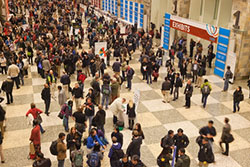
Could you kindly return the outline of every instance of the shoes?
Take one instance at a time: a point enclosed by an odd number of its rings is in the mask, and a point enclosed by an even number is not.
[[[5,104],[9,104],[11,103],[7,103]]]
[[[184,108],[188,109],[191,108],[187,106]]]
[[[45,131],[41,132],[43,134],[47,131],[43,130]]]
[[[165,103],[167,102],[163,100],[162,102]]]
[[[240,110],[240,106],[238,109],[238,113]]]
[[[1,161],[1,163],[5,163],[5,161]]]
[[[49,116],[50,113],[44,113],[48,116]]]
[[[17,89],[20,89],[20,87],[17,87]]]
[[[222,154],[226,156],[228,156],[228,153],[224,152]]]

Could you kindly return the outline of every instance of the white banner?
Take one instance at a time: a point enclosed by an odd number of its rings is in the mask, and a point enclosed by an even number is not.
[[[133,100],[135,104],[135,110],[136,112],[139,104],[140,98],[140,91],[139,90],[135,90],[134,93],[134,99]]]
[[[107,64],[106,54],[107,46],[107,42],[95,42],[95,55],[99,55],[102,60],[102,57],[105,61],[105,64]]]
[[[228,52],[227,54],[226,65],[225,70],[227,66],[230,66],[230,69],[233,74],[233,78],[229,80],[231,81],[229,82],[232,82],[233,84],[235,75],[236,59],[236,53],[234,53],[235,43],[235,39],[230,39],[229,42]],[[225,71],[226,73],[226,70]]]

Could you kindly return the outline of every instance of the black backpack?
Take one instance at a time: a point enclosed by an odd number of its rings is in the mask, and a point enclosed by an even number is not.
[[[50,146],[50,153],[53,155],[58,155],[57,148],[57,144],[58,144],[57,140],[56,140],[52,142]]]
[[[124,157],[124,153],[122,149],[113,149],[112,147],[113,153],[112,157],[116,160],[118,160]]]

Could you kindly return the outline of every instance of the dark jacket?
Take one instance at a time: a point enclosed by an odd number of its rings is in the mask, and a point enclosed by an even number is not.
[[[193,86],[190,84],[191,85],[187,84],[185,90],[184,89],[184,93],[187,97],[191,97],[193,92]]]
[[[188,155],[184,154],[185,155],[181,155],[178,159],[175,165],[175,167],[190,167],[190,159]]]
[[[162,153],[157,157],[157,165],[160,167],[171,167],[170,162],[168,161],[172,160],[173,157],[172,157],[170,153],[168,154],[164,154],[164,151],[160,152]]]
[[[223,126],[222,134],[221,138],[222,142],[226,142],[226,141],[230,135],[231,129],[230,123],[229,125],[228,123]]]
[[[103,110],[99,110],[96,114],[95,118],[94,119],[95,124],[97,127],[101,127],[104,126],[106,117],[106,112]]]
[[[180,77],[177,77],[175,81],[175,87],[182,87],[183,83],[182,85],[182,81]]]
[[[162,89],[160,90],[167,91],[165,90],[170,90],[171,88],[171,83],[168,79],[166,82],[165,80],[162,84]]]
[[[1,88],[4,92],[8,93],[12,93],[13,89],[14,83],[11,79],[8,79],[2,83],[2,87]]]
[[[131,167],[146,167],[142,161],[140,159],[136,165],[133,165],[132,163]]]
[[[48,158],[44,158],[39,161],[35,161],[32,166],[35,167],[51,167],[51,160]]]
[[[175,144],[176,147],[177,145],[177,149],[184,148],[186,148],[188,146],[189,142],[189,141],[188,137],[184,134],[181,136],[180,136],[177,134],[175,134],[173,139]]]
[[[85,110],[85,115],[88,116],[94,116],[94,114],[95,112],[93,103],[90,104],[86,103],[86,106],[88,106],[92,109],[90,109],[86,107]]]
[[[0,104],[0,122],[5,120],[5,116],[6,112]]]
[[[121,148],[121,144],[119,143],[115,143],[117,144],[113,144],[110,149],[109,152],[108,156],[112,162],[113,159],[113,161],[118,160],[119,160],[119,157],[116,156],[116,150],[120,150]]]
[[[113,71],[116,72],[120,72],[121,63],[119,62],[114,62],[112,66]]]
[[[172,153],[172,149],[170,147],[174,146],[174,138],[172,138],[168,135],[166,135],[163,139],[162,143],[161,144],[161,145],[165,151],[166,150],[168,153]]]
[[[112,137],[116,137],[117,138],[117,142],[121,144],[121,148],[123,144],[123,134],[119,132],[118,133],[112,132],[111,137],[112,139]]]
[[[211,145],[209,143],[205,144],[202,144],[202,140],[201,139],[198,143],[198,144],[200,148],[198,154],[198,160],[201,162],[207,161],[205,162],[210,163],[214,162],[214,156]]]
[[[207,135],[209,134],[213,136],[216,136],[217,132],[216,134],[216,129],[214,127],[210,128],[208,126],[204,126],[206,127],[201,128],[199,132],[201,136],[202,135],[208,136]],[[209,138],[209,141],[210,139],[213,143],[214,139],[213,138]]]
[[[76,98],[83,98],[83,91],[80,87],[76,88],[74,87],[72,91],[72,96],[74,96]]]
[[[131,109],[128,103],[127,105],[127,114],[129,118],[135,118],[136,116],[135,108],[135,104],[134,103],[132,108]]]
[[[42,90],[41,97],[43,100],[49,100],[51,98],[50,89],[51,88],[45,88]]]
[[[70,80],[69,76],[66,74],[65,74],[61,76],[60,82],[64,85],[66,85],[70,84],[71,81]]]
[[[142,138],[140,137],[136,138],[134,138],[129,145],[127,149],[127,150],[126,154],[131,157],[134,155],[136,155],[140,156],[140,149],[142,142]]]
[[[81,142],[80,139],[81,141],[80,137],[77,137],[77,136],[70,133],[69,133],[66,138],[67,145],[67,149],[75,149],[77,144],[81,144]],[[76,141],[73,141],[74,140]]]
[[[99,82],[94,79],[91,83],[91,87],[92,87],[95,93],[93,94],[98,93],[101,91]]]
[[[235,90],[233,94],[233,100],[234,102],[238,102],[242,101],[240,99],[240,95],[241,97],[242,91],[240,90],[241,91]]]

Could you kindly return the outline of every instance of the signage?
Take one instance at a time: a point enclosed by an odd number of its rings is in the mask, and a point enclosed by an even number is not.
[[[106,60],[106,54],[107,46],[107,42],[95,42],[95,55],[99,55],[102,60],[102,57],[105,61],[105,63],[107,63]]]
[[[170,34],[169,36],[170,30],[170,21],[171,15],[167,13],[165,15],[165,19],[164,23],[165,23],[164,27],[162,29],[162,34],[164,34],[163,37],[162,42],[163,40],[162,44],[162,47],[167,50],[169,50],[169,38]]]
[[[133,100],[135,104],[135,110],[136,112],[139,104],[140,96],[140,91],[139,90],[135,90],[134,93],[134,99]]]
[[[187,19],[176,16],[172,16],[171,14],[170,25],[170,27],[177,30],[188,33],[189,34],[194,35],[203,39],[217,43],[217,40],[219,32],[217,27],[202,23],[197,22]]]

